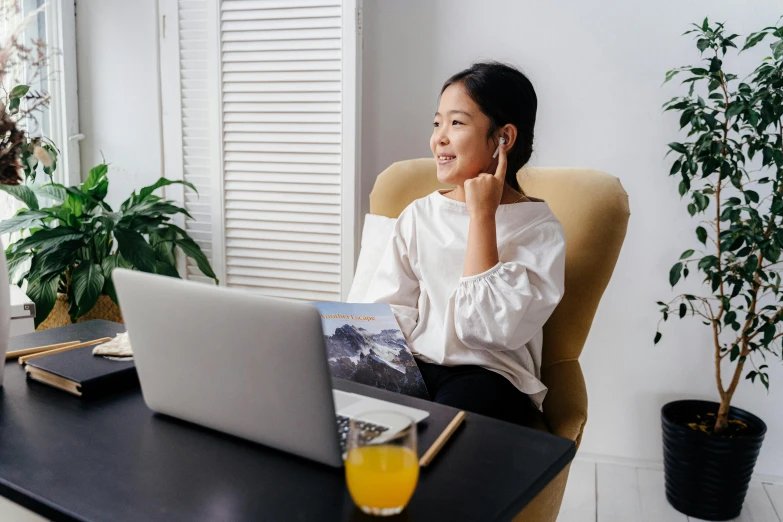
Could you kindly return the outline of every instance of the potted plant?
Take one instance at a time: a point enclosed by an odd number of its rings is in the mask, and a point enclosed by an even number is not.
[[[694,232],[700,245],[684,252],[668,273],[672,287],[694,271],[701,273],[706,292],[701,295],[683,293],[667,303],[659,302],[662,322],[672,317],[696,317],[710,328],[718,401],[674,401],[662,407],[666,497],[675,508],[688,515],[709,520],[726,520],[739,515],[766,429],[764,422],[754,415],[730,405],[738,385],[746,379],[770,387],[765,358],[780,358],[783,315],[780,267],[780,255],[783,248],[783,114],[783,27],[768,27],[747,37],[741,52],[773,37],[770,55],[743,81],[723,68],[727,52],[736,52],[736,34],[726,35],[723,23],[711,24],[706,20],[684,34],[693,34],[704,65],[680,67],[666,73],[665,82],[682,73],[688,76],[682,83],[690,85],[687,95],[673,98],[663,108],[679,113],[680,128],[688,130],[686,141],[668,144],[676,156],[669,175],[679,178],[679,194],[688,201],[688,213],[701,219]],[[654,343],[661,341],[660,330],[655,336]]]
[[[86,181],[75,187],[68,187],[55,183],[48,183],[36,188],[21,184],[12,194],[24,202],[28,207],[0,224],[0,234],[24,232],[23,236],[11,244],[6,251],[11,282],[17,284],[27,281],[27,294],[36,306],[36,327],[45,321],[59,300],[68,312],[66,323],[87,317],[104,316],[116,320],[120,317],[110,273],[117,267],[130,268],[179,278],[176,266],[177,249],[194,259],[202,273],[218,282],[206,257],[200,248],[183,229],[171,222],[171,217],[177,214],[189,215],[184,208],[153,194],[157,189],[175,183],[181,183],[195,190],[190,183],[162,178],[152,185],[135,192],[115,212],[105,201],[109,186],[108,165],[101,164],[91,170]],[[44,207],[39,203],[39,196],[55,203]],[[58,319],[52,318],[45,327],[57,326]],[[100,314],[91,313],[96,306],[105,311]]]

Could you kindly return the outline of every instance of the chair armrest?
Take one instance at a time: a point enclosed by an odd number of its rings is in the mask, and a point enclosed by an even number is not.
[[[543,406],[543,414],[551,433],[574,440],[578,448],[587,418],[587,394],[583,374],[578,360],[569,360],[556,363],[542,370],[542,382],[549,388]]]

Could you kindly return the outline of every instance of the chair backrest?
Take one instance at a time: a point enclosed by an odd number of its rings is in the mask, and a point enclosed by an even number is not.
[[[617,178],[596,170],[573,168],[525,167],[516,175],[525,194],[545,200],[565,228],[566,242],[565,295],[544,328],[544,340],[542,370],[563,361],[578,359],[586,339],[601,297],[614,269],[626,232],[630,213],[628,196]],[[370,213],[397,218],[402,210],[414,200],[425,196],[436,190],[449,187],[437,181],[435,159],[426,158],[396,162],[378,176],[370,196]]]

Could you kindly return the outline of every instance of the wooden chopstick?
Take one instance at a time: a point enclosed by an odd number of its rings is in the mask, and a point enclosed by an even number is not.
[[[102,338],[73,345],[51,350],[45,352],[41,352],[21,357],[18,360],[19,364],[24,364],[29,360],[44,356],[63,352],[78,348],[90,346],[110,341],[111,337]]]
[[[79,340],[49,345],[29,348],[11,351],[6,353],[6,359],[10,359],[41,352],[69,346],[80,343],[82,342]]]
[[[466,416],[465,411],[459,411],[454,418],[420,459],[419,464],[422,468],[428,465],[438,453],[456,430],[462,423]]]

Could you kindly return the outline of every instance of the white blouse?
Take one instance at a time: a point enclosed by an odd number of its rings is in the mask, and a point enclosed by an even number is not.
[[[466,204],[448,198],[437,191],[428,196],[414,201],[400,215],[385,252],[368,290],[366,302],[389,302],[411,349],[419,359],[447,366],[478,365],[502,375],[529,397],[540,410],[547,389],[540,380],[543,326],[562,297],[564,288],[565,237],[562,227],[545,202],[529,202],[501,205],[496,213],[496,225],[499,263],[482,274],[462,278],[470,217]]]

